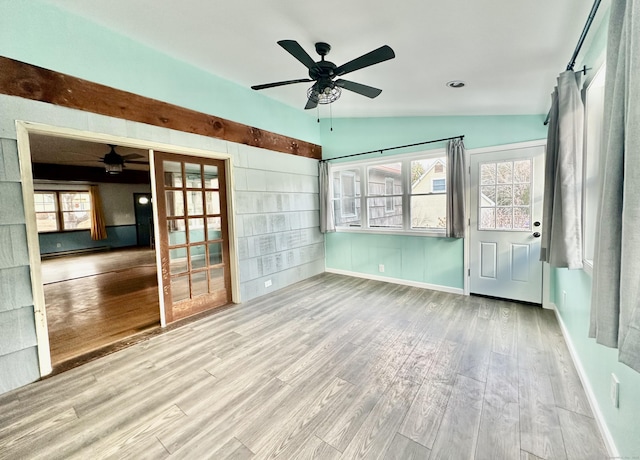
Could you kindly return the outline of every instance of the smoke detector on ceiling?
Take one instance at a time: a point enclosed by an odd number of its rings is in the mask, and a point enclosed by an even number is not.
[[[466,84],[464,81],[458,80],[453,80],[446,83],[446,86],[455,89],[462,88],[467,85]]]

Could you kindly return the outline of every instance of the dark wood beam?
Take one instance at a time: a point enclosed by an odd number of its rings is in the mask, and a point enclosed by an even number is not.
[[[317,159],[321,159],[321,146],[239,123],[142,96],[0,56],[0,93],[118,118],[216,138],[285,153]]]

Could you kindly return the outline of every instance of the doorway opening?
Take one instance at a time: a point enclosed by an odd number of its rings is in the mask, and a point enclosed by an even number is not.
[[[195,319],[217,307],[240,302],[239,270],[233,230],[233,190],[228,177],[232,176],[231,155],[202,149],[173,146],[154,142],[20,121],[16,121],[17,135],[34,310],[38,358],[41,376],[65,370]],[[67,315],[60,322],[68,330],[57,335],[48,298],[55,298],[55,294],[45,294],[49,287],[63,282],[71,283],[61,290],[63,301],[80,293],[114,296],[119,307],[137,303],[126,296],[139,296],[138,305],[143,304],[150,308],[122,314],[128,327],[115,333],[91,334],[88,322],[74,321],[91,315],[69,314],[70,308],[62,308]],[[91,213],[92,206],[96,209],[103,207],[107,239],[91,240],[89,220],[100,219]],[[107,329],[115,327],[118,319],[112,309],[103,309],[103,323]],[[55,346],[66,342],[79,346],[68,355],[56,354]],[[91,205],[93,187],[99,188],[102,206]],[[182,202],[167,206],[168,193]],[[104,343],[88,345],[95,336],[101,336]],[[71,288],[81,281],[95,285]],[[180,163],[181,173],[171,168],[174,162]],[[69,262],[64,270],[54,263]],[[114,149],[119,159],[116,164],[112,161]],[[37,195],[50,189],[54,195]],[[178,214],[184,204],[184,216]],[[106,284],[98,287],[98,278]],[[165,153],[153,152],[158,147]]]
[[[54,372],[70,368],[116,349],[124,341],[132,341],[136,336],[160,328],[160,310],[156,260],[153,238],[153,208],[148,150],[91,142],[69,138],[29,133],[33,183],[35,215],[40,251],[42,277],[51,362]],[[114,173],[112,166],[106,163],[107,155],[114,151],[123,159],[121,171]],[[95,231],[102,224],[102,231]]]

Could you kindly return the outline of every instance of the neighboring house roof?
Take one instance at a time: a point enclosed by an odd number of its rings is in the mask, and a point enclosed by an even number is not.
[[[423,181],[428,177],[433,175],[432,172],[437,164],[443,165],[443,172],[438,174],[446,175],[446,164],[441,158],[437,158],[426,170],[412,185],[412,189],[414,190],[420,187],[424,187]],[[431,188],[429,184],[429,189]]]

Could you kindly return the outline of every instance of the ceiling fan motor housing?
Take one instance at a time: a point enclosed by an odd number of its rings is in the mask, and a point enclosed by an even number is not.
[[[104,156],[103,162],[108,165],[124,165],[124,160],[122,156],[121,156],[112,149],[111,151]]]

